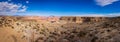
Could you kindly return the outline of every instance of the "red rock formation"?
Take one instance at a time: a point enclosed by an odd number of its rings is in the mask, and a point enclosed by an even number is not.
[[[47,20],[50,21],[55,21],[53,22],[59,21],[59,17],[51,16],[52,17],[48,17]]]
[[[55,21],[55,22],[59,20],[59,17],[53,16],[48,17],[44,16],[26,16],[21,19],[28,20],[34,20],[44,22],[48,22]]]

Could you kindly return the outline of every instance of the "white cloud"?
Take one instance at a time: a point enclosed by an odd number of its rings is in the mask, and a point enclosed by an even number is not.
[[[26,3],[29,3],[29,1],[26,1]]]
[[[10,1],[12,0],[7,0]]]
[[[118,0],[96,0],[94,1],[98,4],[96,5],[104,6],[112,4],[115,2],[120,1]]]
[[[28,9],[27,8],[26,6],[22,6],[21,8],[22,9],[17,12],[24,12]]]
[[[7,2],[0,2],[0,15],[3,14],[1,15],[6,14],[14,14],[18,12],[25,12],[27,8],[27,7],[20,4],[15,4]]]

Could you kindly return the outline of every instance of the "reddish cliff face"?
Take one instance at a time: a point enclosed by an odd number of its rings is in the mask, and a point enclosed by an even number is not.
[[[31,20],[36,21],[47,22],[56,21],[54,22],[59,21],[59,17],[53,16],[48,17],[44,16],[25,16],[20,19],[27,20]]]
[[[59,17],[51,16],[46,18],[48,19],[46,20],[51,21],[59,21]]]
[[[77,23],[90,22],[97,22],[106,21],[110,18],[106,17],[70,17],[66,16],[65,18],[64,16],[59,19],[62,20],[72,23]]]

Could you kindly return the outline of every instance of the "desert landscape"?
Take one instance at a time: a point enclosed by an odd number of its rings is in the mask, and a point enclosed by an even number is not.
[[[0,0],[0,42],[120,42],[120,0]]]
[[[115,17],[88,17],[72,16],[63,16],[59,17],[55,16],[46,17],[38,16],[0,16],[0,42],[120,42],[120,18],[119,16]]]

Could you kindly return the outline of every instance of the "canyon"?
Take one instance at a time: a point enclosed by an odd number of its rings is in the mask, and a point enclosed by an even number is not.
[[[87,17],[71,16],[64,16],[58,17],[54,16],[46,17],[42,16],[44,17],[36,16],[0,16],[0,41],[3,42],[120,42],[120,19],[119,15],[118,17]]]

